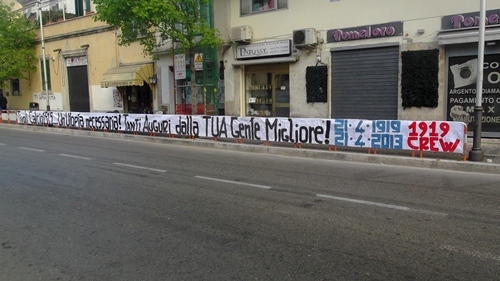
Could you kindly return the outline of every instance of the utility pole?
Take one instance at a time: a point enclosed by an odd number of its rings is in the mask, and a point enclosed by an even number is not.
[[[484,161],[484,153],[481,149],[482,116],[483,109],[482,104],[483,76],[484,51],[485,45],[484,39],[486,20],[486,13],[485,9],[486,5],[486,0],[480,0],[480,24],[479,28],[478,49],[478,68],[476,94],[476,104],[474,108],[474,128],[473,145],[472,149],[469,154],[469,161]]]

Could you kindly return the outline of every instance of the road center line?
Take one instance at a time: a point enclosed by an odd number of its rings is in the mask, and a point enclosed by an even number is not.
[[[62,154],[58,154],[61,156],[67,157],[80,159],[87,160],[91,160],[91,158],[83,157],[74,155]]]
[[[45,152],[45,150],[34,149],[32,148],[23,147],[19,147],[20,149],[32,151],[41,152]]]
[[[260,188],[265,189],[270,189],[273,187],[261,185],[234,181],[227,180],[214,178],[199,176],[195,176],[196,178],[214,181],[220,182],[233,184],[238,185],[248,186]]]
[[[112,163],[115,165],[128,167],[133,168],[145,170],[148,170],[162,173],[166,173],[166,170],[163,170],[151,168],[140,166],[133,165],[121,163]]]
[[[423,213],[433,215],[437,215],[444,216],[448,215],[446,213],[442,213],[423,210],[409,208],[409,207],[395,205],[375,202],[348,198],[319,194],[317,194],[317,197],[325,198],[330,199],[347,202],[367,205],[380,207],[394,209],[404,211]]]

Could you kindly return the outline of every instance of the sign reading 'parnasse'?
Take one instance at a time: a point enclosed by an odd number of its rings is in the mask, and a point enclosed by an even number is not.
[[[256,58],[278,56],[287,56],[291,55],[291,40],[280,40],[282,41],[277,41],[260,43],[244,45],[238,45],[236,52],[236,59],[243,59]]]

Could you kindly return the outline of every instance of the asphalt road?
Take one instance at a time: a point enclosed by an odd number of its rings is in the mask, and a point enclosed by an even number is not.
[[[498,280],[500,275],[500,175],[469,173],[245,153],[92,137],[88,137],[0,128],[0,280]]]

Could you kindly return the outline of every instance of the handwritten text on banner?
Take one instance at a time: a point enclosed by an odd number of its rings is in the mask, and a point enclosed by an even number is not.
[[[396,149],[441,152],[464,153],[464,145],[466,141],[465,124],[461,122],[441,121],[413,121],[336,119],[296,118],[269,118],[218,116],[159,115],[100,113],[56,112],[28,111],[18,111],[18,123],[23,124],[50,125],[63,127],[104,130],[112,130],[130,132],[149,132],[187,136],[244,139],[290,143],[313,144],[323,144],[341,146],[386,149]]]

